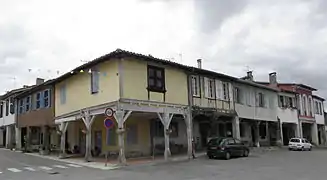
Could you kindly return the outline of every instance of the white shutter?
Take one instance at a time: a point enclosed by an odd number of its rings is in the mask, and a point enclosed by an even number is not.
[[[209,83],[208,85],[209,82],[208,81],[209,79],[205,77],[204,78],[204,95],[207,99],[209,96]]]
[[[229,101],[233,101],[234,97],[234,92],[233,94],[234,90],[234,89],[231,83],[228,83],[229,91]]]
[[[216,92],[216,99],[222,99],[222,82],[219,80],[215,80]]]

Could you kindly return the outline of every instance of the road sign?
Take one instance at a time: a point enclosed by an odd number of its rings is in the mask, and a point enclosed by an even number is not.
[[[109,129],[113,127],[114,125],[114,123],[112,119],[108,118],[107,117],[104,121],[104,126]]]
[[[113,117],[114,113],[113,109],[111,108],[107,108],[105,111],[105,115],[108,117]]]

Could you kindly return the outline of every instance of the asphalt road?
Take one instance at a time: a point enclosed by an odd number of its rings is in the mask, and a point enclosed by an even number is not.
[[[85,167],[79,165],[67,163],[60,162],[56,161],[33,156],[27,155],[19,152],[15,152],[3,149],[0,149],[0,180],[63,180],[103,180],[107,178],[108,172],[106,171]]]
[[[286,150],[267,152],[265,153],[253,154],[246,158],[238,158],[227,161],[223,160],[210,160],[204,157],[188,162],[174,162],[165,164],[138,166],[130,166],[115,170],[101,170],[84,167],[74,167],[69,164],[13,152],[6,150],[0,150],[0,180],[96,180],[218,180],[274,180],[278,179],[297,180],[319,180],[326,179],[327,175],[327,150],[316,150],[304,152],[290,152]]]

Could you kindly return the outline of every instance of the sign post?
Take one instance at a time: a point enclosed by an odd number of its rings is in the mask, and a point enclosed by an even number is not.
[[[105,111],[105,115],[107,116],[104,120],[104,125],[107,130],[113,128],[114,124],[114,120],[113,122],[114,116],[114,112],[112,108],[107,108]],[[106,152],[105,156],[106,160],[105,162],[105,166],[107,166],[108,159],[109,153],[110,152]],[[107,139],[107,135],[106,137],[106,141],[108,141]]]

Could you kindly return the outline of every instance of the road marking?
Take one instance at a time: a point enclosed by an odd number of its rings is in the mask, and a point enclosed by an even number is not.
[[[8,168],[7,170],[14,172],[21,172],[21,170],[14,168]]]
[[[60,165],[53,165],[53,167],[61,168],[64,169],[68,168],[68,167]]]
[[[39,168],[45,170],[52,170],[53,168],[48,167],[44,166],[40,166]]]
[[[74,164],[67,164],[68,166],[75,167],[82,167],[82,166]]]
[[[30,171],[34,171],[32,172],[36,171],[34,168],[28,167],[23,168]]]

